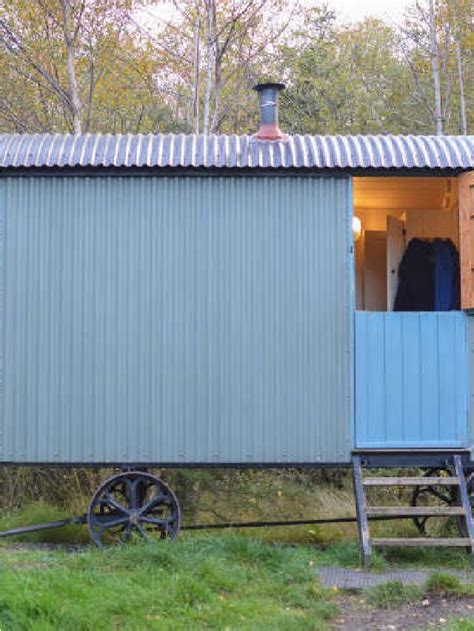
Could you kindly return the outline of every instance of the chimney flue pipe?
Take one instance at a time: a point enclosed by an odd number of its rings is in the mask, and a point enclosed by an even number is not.
[[[261,83],[253,87],[259,95],[260,115],[260,127],[258,131],[255,135],[256,138],[262,140],[272,140],[277,141],[286,139],[286,135],[282,133],[278,126],[278,93],[286,87],[283,83]]]

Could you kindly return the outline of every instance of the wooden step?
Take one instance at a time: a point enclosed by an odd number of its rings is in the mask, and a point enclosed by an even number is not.
[[[452,486],[459,485],[459,477],[449,476],[442,477],[368,477],[363,480],[363,485],[366,486],[438,486]]]
[[[383,516],[391,516],[395,518],[405,517],[428,516],[451,516],[453,515],[464,516],[465,512],[463,506],[414,506],[405,507],[401,506],[374,506],[372,507],[367,507],[366,512],[368,517]]]
[[[398,547],[461,547],[469,551],[474,559],[474,522],[464,468],[466,464],[461,454],[455,453],[451,459],[454,468],[453,475],[442,476],[390,477],[384,477],[376,476],[363,478],[363,466],[370,467],[368,459],[363,461],[359,452],[352,455],[353,475],[359,536],[364,567],[369,567],[372,551],[372,546],[386,547],[391,546]],[[460,529],[463,521],[468,535],[464,537],[462,530],[459,537],[445,538],[418,537],[414,538],[371,538],[369,532],[369,523],[368,518],[393,519],[446,516],[455,515],[462,518],[457,522]],[[459,497],[458,506],[445,506],[441,505],[429,506],[367,506],[367,487],[396,487],[418,487],[455,486]],[[382,468],[387,466],[387,462],[382,460],[380,464]],[[421,456],[413,451],[414,457]],[[407,464],[406,457],[403,463]]]
[[[370,542],[373,546],[388,546],[415,547],[419,546],[448,547],[469,547],[473,544],[469,538],[429,538],[379,538],[371,539]]]

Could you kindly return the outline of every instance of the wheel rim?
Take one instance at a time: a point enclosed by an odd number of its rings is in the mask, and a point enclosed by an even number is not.
[[[423,506],[444,504],[448,506],[456,505],[456,495],[450,487],[434,488],[430,486],[417,486],[413,492],[411,506]],[[422,517],[416,517],[412,519],[420,534],[424,536],[439,536],[439,520],[427,516]],[[423,477],[441,477],[450,471],[438,468],[428,470]]]
[[[178,500],[172,490],[160,479],[150,474],[136,471],[119,474],[108,479],[97,490],[89,505],[87,520],[90,535],[96,546],[101,547],[107,544],[121,543],[126,542],[137,536],[142,539],[176,539],[180,528],[180,512]]]

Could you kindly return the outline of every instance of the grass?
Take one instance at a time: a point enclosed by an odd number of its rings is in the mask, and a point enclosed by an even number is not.
[[[334,525],[316,527],[312,526],[281,527],[250,529],[234,529],[230,531],[245,538],[259,539],[262,543],[309,547],[312,551],[314,563],[319,565],[360,568],[359,548],[356,531],[340,531],[334,536]],[[377,571],[398,567],[406,568],[459,569],[472,569],[471,558],[463,549],[410,548],[388,548],[383,550],[373,549],[371,569]],[[35,502],[26,506],[20,511],[13,511],[0,516],[0,531],[22,526],[64,519],[71,516],[71,512],[53,507],[40,502]],[[90,538],[86,526],[71,525],[58,529],[40,531],[16,537],[12,540],[35,543],[70,544],[90,545]],[[226,531],[212,531],[214,540],[226,535]],[[0,540],[0,550],[2,545],[11,545],[12,538]],[[180,539],[191,537],[190,532],[182,531]]]
[[[337,613],[334,591],[322,588],[317,579],[317,566],[359,567],[359,549],[356,539],[339,539],[331,543],[303,543],[308,528],[285,529],[285,543],[281,543],[281,533],[278,528],[234,531],[215,531],[211,534],[184,532],[176,543],[136,544],[99,551],[87,544],[72,554],[63,548],[11,547],[12,541],[4,540],[0,548],[0,631],[76,631],[116,629],[121,631],[149,629],[197,630],[206,628],[241,631],[257,629],[320,630],[328,629]],[[402,607],[426,596],[453,598],[474,596],[474,587],[466,585],[440,568],[470,568],[470,557],[463,550],[411,549],[375,551],[372,568],[376,571],[392,567],[424,567],[438,570],[422,589],[393,582],[365,591],[364,598],[369,606],[382,609]],[[64,518],[65,512],[37,503],[0,518],[0,529]],[[85,543],[88,539],[86,527],[71,526],[64,529],[39,532],[19,539],[40,543]],[[474,631],[473,622],[459,619],[450,622],[446,628],[452,631]],[[292,531],[295,543],[290,545]]]
[[[405,585],[398,581],[392,581],[382,584],[370,589],[365,590],[366,602],[371,606],[378,608],[387,609],[396,607],[402,605],[412,604],[421,600],[422,596],[435,596],[453,599],[458,598],[474,596],[474,585],[464,583],[456,576],[446,573],[439,572],[431,575],[423,587],[412,585]]]
[[[474,596],[474,584],[466,584],[460,581],[459,577],[446,573],[434,573],[429,578],[426,585],[426,593],[433,595],[437,595],[445,597],[459,597]]]
[[[395,547],[376,551],[371,569],[401,568],[412,569],[428,569],[439,570],[439,568],[452,569],[460,569],[471,570],[472,566],[471,555],[467,553],[462,549],[456,548],[427,548],[429,547],[411,548]]]
[[[366,602],[371,606],[378,608],[386,609],[393,608],[399,605],[404,605],[413,603],[419,600],[423,596],[424,590],[417,586],[409,585],[405,585],[398,581],[392,581],[377,586],[367,590],[365,590]]]
[[[462,619],[452,620],[447,626],[442,627],[447,631],[474,631],[474,621],[470,620]]]
[[[256,629],[328,629],[337,611],[332,591],[322,589],[316,578],[317,566],[360,567],[356,525],[344,524],[340,526],[308,526],[214,531],[210,534],[183,532],[177,544],[161,543],[98,551],[89,546],[88,528],[75,526],[32,534],[16,539],[36,543],[65,543],[84,544],[84,548],[74,553],[53,549],[11,549],[12,540],[0,540],[0,631],[90,630],[193,629],[251,630]],[[304,484],[296,477],[273,476],[268,479],[257,473],[254,477],[222,476],[211,494],[206,476],[189,478],[186,494],[200,508],[189,511],[189,499],[185,499],[185,523],[227,521],[237,514],[241,521],[270,518],[275,519],[353,515],[352,489],[317,486],[314,479]],[[392,583],[366,593],[367,601],[375,607],[398,607],[417,599],[422,594],[442,594],[450,597],[467,596],[466,587],[439,569],[470,569],[470,556],[462,550],[418,548],[374,550],[372,569],[376,571],[391,568],[432,568],[438,572],[421,592]],[[36,501],[23,508],[0,516],[0,530],[69,517],[77,511],[54,508]],[[412,534],[413,526],[406,521],[399,524],[373,524],[374,532],[383,529],[387,536]],[[445,627],[453,631],[474,631],[474,623],[457,619]]]
[[[329,620],[338,613],[329,591],[320,587],[313,570],[313,552],[309,546],[293,547],[267,543],[234,534],[228,534],[219,537],[200,535],[189,536],[174,544],[163,542],[133,545],[101,551],[90,549],[74,554],[58,551],[0,550],[0,628],[4,631],[94,630],[193,629],[327,629]]]
[[[313,537],[314,527],[300,526],[234,530],[230,531],[244,538],[258,539],[261,543],[306,547],[311,549],[314,564],[318,565],[360,568],[359,544],[355,536],[333,539],[330,534],[331,526],[321,527],[317,537]],[[409,568],[434,568],[472,569],[470,557],[464,550],[454,549],[403,548],[391,549],[373,550],[371,569],[377,571],[398,567]],[[63,519],[71,515],[68,512],[37,502],[29,505],[20,511],[13,512],[0,517],[0,531],[21,526]],[[91,541],[86,526],[71,525],[58,529],[40,531],[16,537],[12,541],[33,543],[72,544],[88,545]],[[213,540],[227,536],[225,531],[212,531]],[[0,540],[0,546],[11,546],[12,538]],[[190,538],[191,532],[182,531],[179,539]]]
[[[27,505],[20,511],[15,511],[5,514],[0,517],[0,531],[12,529],[30,525],[62,520],[71,517],[71,511],[61,510],[61,509],[49,506],[41,502],[35,502]],[[51,529],[39,531],[22,535],[14,538],[16,540],[34,543],[51,543],[55,544],[66,543],[83,544],[91,542],[86,528],[75,525],[70,525],[55,529]]]

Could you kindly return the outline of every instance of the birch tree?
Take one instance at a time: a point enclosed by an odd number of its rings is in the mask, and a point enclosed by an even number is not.
[[[82,26],[82,18],[85,7],[85,0],[79,3],[75,27],[73,28],[71,22],[71,12],[72,14],[71,0],[61,0],[62,17],[61,26],[63,32],[67,58],[66,65],[68,78],[70,103],[74,132],[79,135],[82,130],[82,112],[79,87],[76,76],[76,43],[78,35]]]
[[[470,115],[468,101],[472,99],[472,90],[467,89],[472,83],[465,77],[473,77],[474,54],[473,56],[472,23],[474,6],[470,0],[417,0],[408,12],[402,31],[406,64],[411,70],[414,83],[412,97],[414,106],[418,105],[427,116],[433,131],[437,134],[448,133],[468,133]]]
[[[411,88],[411,75],[401,58],[399,37],[388,25],[378,20],[369,18],[360,23],[340,28],[333,12],[325,10],[309,13],[298,32],[288,37],[288,41],[280,50],[280,64],[286,68],[288,86],[281,96],[282,105],[281,118],[283,129],[295,133],[408,133],[421,126],[415,115],[408,106],[408,98]]]
[[[194,26],[193,49],[193,69],[192,92],[192,115],[193,131],[195,134],[199,134],[200,128],[200,111],[199,88],[200,82],[201,60],[201,14],[199,4],[199,0],[194,0]]]
[[[204,94],[203,115],[203,134],[209,134],[211,107],[211,100],[214,86],[214,98],[218,101],[218,93],[219,87],[216,80],[217,68],[219,63],[217,54],[218,42],[216,17],[216,0],[203,0],[205,16],[205,31],[206,53],[206,78]],[[195,89],[199,89],[197,85]]]
[[[461,39],[458,21],[458,14],[456,4],[454,2],[453,11],[453,33],[455,46],[456,64],[457,77],[459,90],[460,108],[460,124],[462,134],[467,134],[467,126],[466,105],[464,81],[463,62],[461,48]]]
[[[245,99],[251,98],[254,107],[255,96],[250,92],[251,84],[263,74],[268,73],[270,67],[266,62],[270,57],[269,53],[289,26],[298,5],[296,0],[232,0],[225,2],[214,0],[174,0],[175,15],[164,30],[158,34],[166,50],[163,57],[167,58],[166,71],[169,77],[170,68],[180,89],[176,90],[179,96],[188,94],[188,104],[187,113],[181,110],[181,114],[187,117],[189,130],[214,133],[224,130],[238,129],[243,111],[242,104],[242,90],[246,93]],[[166,77],[158,74],[158,82],[166,82]],[[175,52],[179,50],[179,60],[175,58]]]
[[[437,135],[442,135],[443,131],[444,119],[442,110],[441,91],[440,57],[436,24],[436,16],[434,0],[428,0],[428,10],[426,16],[429,32],[430,51],[434,97],[434,117],[436,132]],[[422,12],[420,5],[417,3],[419,11]]]
[[[454,74],[457,85],[457,94],[456,103],[459,109],[459,130],[464,134],[468,134],[469,122],[468,91],[466,87],[471,87],[469,92],[471,103],[473,98],[472,81],[474,77],[474,31],[473,27],[474,13],[474,6],[470,0],[450,0],[444,3],[445,10],[444,19],[452,24],[452,34],[455,63],[455,70]]]
[[[97,130],[117,132],[155,131],[162,127],[172,129],[178,128],[168,106],[156,85],[155,77],[160,65],[156,49],[136,32],[130,18],[143,3],[137,0],[5,0],[0,6],[0,130],[17,131],[70,131],[76,133]]]
[[[82,0],[73,4],[72,0],[62,0],[58,3],[51,0],[32,0],[28,3],[11,0],[5,0],[0,12],[0,43],[13,59],[18,72],[24,79],[37,85],[39,91],[45,91],[59,100],[65,117],[74,133],[82,133],[82,116],[79,86],[76,77],[76,44],[82,26],[82,20],[86,6],[86,1]],[[64,70],[60,61],[65,51]]]

